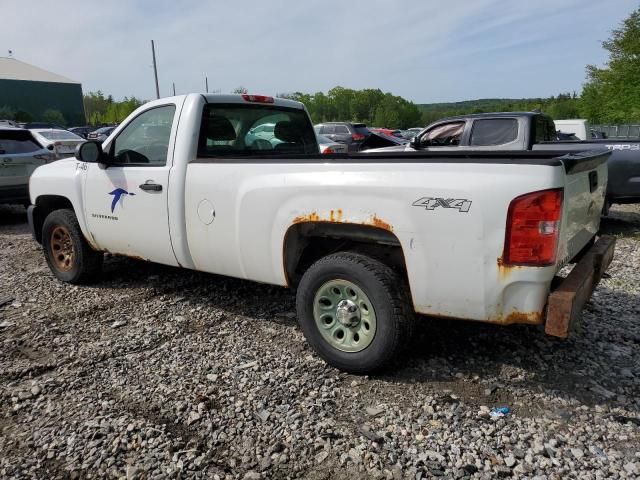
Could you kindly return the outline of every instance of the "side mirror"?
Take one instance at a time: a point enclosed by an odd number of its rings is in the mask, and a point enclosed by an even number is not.
[[[75,154],[75,158],[83,162],[90,163],[98,163],[102,162],[105,156],[103,153],[101,145],[97,142],[93,141],[88,141],[80,144],[76,147]]]
[[[410,147],[415,150],[419,150],[421,147],[421,141],[419,137],[420,136],[414,136],[410,141]]]

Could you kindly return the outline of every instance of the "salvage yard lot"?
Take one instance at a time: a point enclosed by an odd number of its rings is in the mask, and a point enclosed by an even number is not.
[[[294,294],[284,289],[109,256],[101,282],[85,288],[58,283],[48,269],[39,246],[30,237],[23,209],[0,206],[0,298],[13,298],[0,309],[0,478],[122,477],[127,478],[354,478],[491,478],[495,476],[557,478],[639,478],[640,467],[640,207],[615,206],[602,229],[618,238],[615,260],[585,310],[581,333],[566,342],[544,336],[540,328],[526,326],[502,327],[423,319],[408,354],[392,369],[377,377],[356,377],[332,369],[311,352],[295,322]],[[489,408],[508,405],[512,412],[500,420],[489,418]]]

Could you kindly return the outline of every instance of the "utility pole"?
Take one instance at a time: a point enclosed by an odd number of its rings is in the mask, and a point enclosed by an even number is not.
[[[153,61],[154,74],[155,78],[156,93],[158,100],[160,97],[158,78],[156,59],[155,53],[154,40],[151,40],[152,53]]]
[[[176,93],[175,86],[175,82],[172,83],[173,89],[173,94],[175,97]]]
[[[205,85],[206,93],[208,93],[208,78],[209,77],[205,76]]]

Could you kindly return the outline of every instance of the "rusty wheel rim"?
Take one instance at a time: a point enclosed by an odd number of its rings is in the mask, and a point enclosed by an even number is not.
[[[63,226],[58,226],[53,229],[50,238],[50,249],[51,257],[55,266],[58,270],[66,272],[72,269],[74,265],[74,259],[75,255],[73,243],[69,230]]]

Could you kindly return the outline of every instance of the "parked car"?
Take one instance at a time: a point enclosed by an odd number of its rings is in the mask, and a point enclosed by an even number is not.
[[[557,131],[556,134],[556,139],[561,141],[565,140],[572,141],[579,141],[580,139],[573,133],[566,133],[561,131]]]
[[[59,129],[64,130],[64,128],[58,125],[50,123],[44,122],[25,122],[17,124],[21,128],[30,129]]]
[[[111,126],[107,127],[102,127],[95,130],[87,135],[87,140],[94,140],[100,142],[104,142],[108,137],[115,129],[117,127]]]
[[[248,132],[257,138],[265,140],[270,141],[275,137],[274,131],[275,123],[266,123],[253,128]]]
[[[593,139],[607,139],[608,137],[606,133],[605,132],[592,129],[590,132],[590,137]]]
[[[559,156],[557,152],[501,152],[496,150],[447,152],[390,152],[321,157],[311,121],[301,102],[254,95],[192,94],[153,100],[134,111],[102,145],[91,140],[80,145],[75,157],[37,168],[30,183],[29,224],[53,274],[63,282],[80,283],[98,276],[105,251],[174,266],[295,288],[297,317],[305,337],[318,354],[334,367],[358,374],[375,371],[390,363],[409,342],[416,313],[505,325],[517,323],[544,325],[547,334],[566,338],[614,254],[615,238],[597,236],[607,179],[606,151]],[[274,134],[281,142],[267,152],[246,139],[251,129],[276,119]],[[578,263],[565,280],[554,278],[570,262]],[[147,125],[165,125],[151,138],[143,133]]]
[[[82,126],[78,127],[72,127],[67,130],[81,137],[86,139],[89,133],[93,132],[96,128],[92,126]]]
[[[387,135],[381,132],[371,131],[370,133],[360,147],[360,151],[367,151],[370,149],[375,149],[389,147],[394,147],[403,146],[409,143],[409,140],[399,137]]]
[[[585,119],[567,119],[563,120],[553,120],[556,130],[562,132],[566,134],[574,134],[577,140],[586,140],[591,138],[590,131],[590,127],[588,121]]]
[[[37,167],[53,160],[51,152],[40,145],[29,130],[12,127],[0,127],[0,203],[29,204],[29,193],[28,188],[30,176]]]
[[[536,152],[545,150],[558,152],[573,153],[594,150],[608,150],[612,152],[608,162],[608,181],[605,206],[603,213],[607,214],[610,205],[617,203],[640,203],[640,140],[589,139],[585,141],[567,140],[558,140],[556,128],[557,124],[550,117],[539,112],[504,112],[467,115],[445,118],[428,126],[406,146],[392,148],[401,151],[474,151],[495,150],[512,151],[523,150]]]
[[[2,119],[1,121],[0,119],[0,127],[18,127],[18,125],[15,121],[6,119]]]
[[[400,138],[404,138],[401,130],[397,129],[380,128],[376,128],[370,127],[369,130],[373,132],[380,133],[388,136],[392,136]]]
[[[73,156],[77,145],[85,141],[85,139],[67,130],[53,129],[31,129],[31,131],[40,144],[52,151],[57,159],[72,156]]]
[[[410,140],[414,137],[424,129],[423,127],[413,127],[404,131],[403,137],[409,140]]]
[[[328,122],[319,124],[314,127],[316,133],[320,134],[336,142],[346,144],[349,152],[356,152],[360,150],[362,144],[370,133],[366,125],[362,123],[336,122]]]
[[[322,135],[317,135],[318,142],[320,149],[320,153],[324,154],[343,153],[348,153],[348,148],[345,144],[332,141],[332,140]]]

